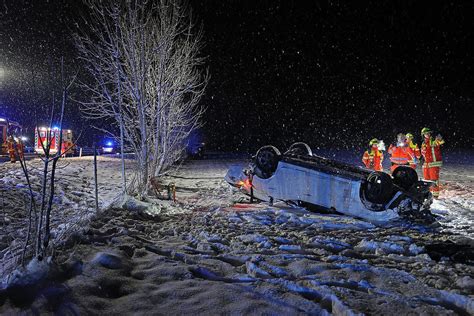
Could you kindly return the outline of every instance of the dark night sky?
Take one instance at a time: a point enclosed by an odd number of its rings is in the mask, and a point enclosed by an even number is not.
[[[191,1],[195,17],[203,23],[206,43],[205,54],[211,77],[206,94],[201,103],[207,107],[203,132],[210,149],[231,150],[252,150],[270,142],[283,148],[294,141],[303,140],[313,146],[361,148],[372,137],[382,137],[387,143],[393,140],[397,132],[410,131],[416,135],[425,124],[441,132],[451,147],[472,148],[473,65],[471,44],[473,40],[473,2],[399,1],[203,1]],[[39,96],[48,85],[48,60],[63,53],[74,66],[74,51],[71,46],[68,27],[81,9],[75,0],[36,1],[6,0],[0,9],[0,66],[6,73],[0,81],[0,112],[30,122],[47,99]],[[77,129],[88,124],[76,117],[68,123]],[[78,111],[72,105],[69,112],[70,118]],[[35,81],[33,98],[31,85],[32,77]]]

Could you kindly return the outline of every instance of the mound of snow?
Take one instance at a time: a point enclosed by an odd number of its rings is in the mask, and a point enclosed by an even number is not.
[[[373,253],[392,254],[390,253],[397,254],[403,254],[405,251],[404,247],[400,245],[395,243],[385,242],[381,242],[370,240],[364,239],[358,243],[354,248],[355,250],[364,252]]]
[[[103,252],[98,252],[95,256],[91,262],[93,264],[97,264],[109,269],[120,269],[124,267],[124,264],[122,259],[118,256],[117,255]]]

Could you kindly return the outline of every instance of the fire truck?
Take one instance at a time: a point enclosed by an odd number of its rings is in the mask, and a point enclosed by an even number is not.
[[[74,153],[75,147],[72,136],[72,131],[67,129],[62,129],[62,142],[60,145],[60,132],[61,130],[57,127],[50,128],[44,127],[40,127],[35,129],[35,142],[34,149],[37,154],[43,155],[45,154],[44,150],[47,146],[48,142],[50,143],[50,154],[55,154],[59,151],[65,155],[71,155]]]
[[[21,130],[22,128],[20,124],[5,117],[0,117],[0,136],[1,146],[0,151],[1,155],[7,155],[8,153],[8,144],[7,140],[10,135],[14,137],[22,137],[20,136]]]

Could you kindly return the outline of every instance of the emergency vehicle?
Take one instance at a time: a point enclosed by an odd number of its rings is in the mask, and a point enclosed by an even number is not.
[[[105,138],[103,144],[102,149],[102,153],[105,154],[110,154],[114,153],[115,149],[115,147],[114,140],[109,138]]]
[[[47,145],[49,139],[50,145],[50,154],[56,154],[59,150],[66,155],[70,155],[74,153],[75,147],[72,136],[72,131],[67,129],[62,129],[62,142],[63,143],[59,144],[60,140],[60,129],[57,127],[50,128],[44,127],[40,127],[35,129],[35,142],[34,149],[37,154],[43,155],[45,154],[44,150]]]
[[[0,117],[0,137],[1,147],[0,151],[2,155],[8,155],[8,136],[21,137],[20,134],[22,128],[20,124],[5,117]]]

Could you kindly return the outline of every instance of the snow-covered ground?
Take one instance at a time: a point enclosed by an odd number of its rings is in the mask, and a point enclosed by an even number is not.
[[[60,160],[56,173],[56,182],[54,206],[52,214],[52,224],[53,242],[61,241],[61,236],[77,229],[78,225],[95,213],[95,203],[92,156],[81,158],[69,158]],[[19,163],[13,164],[8,162],[0,164],[0,227],[0,256],[1,260],[0,271],[1,280],[18,262],[18,253],[23,248],[27,230],[25,223],[28,219],[29,195],[24,174]],[[99,157],[98,186],[100,194],[99,205],[102,206],[116,196],[120,189],[120,174],[116,169],[117,160],[112,158]],[[41,194],[41,182],[43,171],[43,164],[41,160],[37,159],[27,162],[33,191],[38,202]]]
[[[223,177],[229,166],[243,161],[222,161],[198,160],[187,163],[178,171],[162,180],[166,184],[173,182],[177,188],[177,202],[150,199],[145,202],[126,200],[122,207],[108,208],[98,215],[94,215],[89,225],[84,227],[81,234],[74,236],[74,243],[59,249],[55,259],[59,266],[55,276],[20,298],[13,293],[8,300],[0,298],[0,312],[18,313],[22,311],[93,314],[333,314],[339,315],[364,314],[474,314],[474,268],[462,250],[463,245],[473,247],[474,165],[450,163],[445,166],[442,173],[443,190],[441,198],[433,204],[434,212],[440,215],[441,228],[435,229],[402,222],[383,227],[345,216],[313,213],[278,203],[272,206],[247,203],[247,198],[224,182]],[[63,213],[86,209],[93,213],[92,164],[86,159],[77,159],[62,170],[79,170],[61,183],[61,202]],[[119,190],[120,168],[118,160],[104,159],[99,162],[101,173],[101,198],[105,206]],[[3,164],[2,188],[13,188],[23,181],[19,169]],[[4,217],[10,219],[5,228],[17,221],[14,214],[26,214],[23,208],[14,208],[24,202],[10,200],[10,194],[3,193],[10,208],[4,208]],[[75,191],[82,192],[81,198],[74,201]],[[10,235],[2,233],[2,240]]]
[[[446,231],[462,234],[474,238],[474,162],[471,164],[455,162],[457,163],[448,163],[442,168],[441,177],[441,183],[442,191],[440,200],[434,202],[432,206],[433,212],[441,216],[440,221]],[[474,152],[470,157],[474,160]]]

